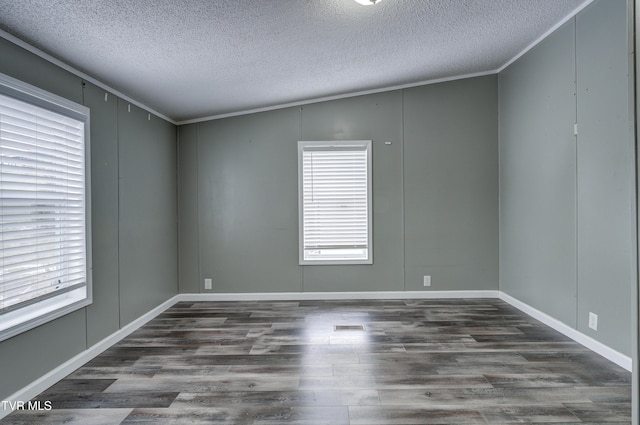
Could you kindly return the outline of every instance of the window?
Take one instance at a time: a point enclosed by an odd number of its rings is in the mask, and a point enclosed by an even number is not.
[[[91,303],[90,268],[90,232],[88,163],[89,143],[89,112],[87,108],[0,74],[0,341]]]
[[[372,264],[371,231],[371,141],[321,141],[317,142],[301,141],[298,145],[299,219],[299,264]]]

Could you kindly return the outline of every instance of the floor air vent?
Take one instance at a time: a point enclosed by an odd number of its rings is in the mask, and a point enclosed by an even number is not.
[[[364,325],[334,325],[334,331],[364,331],[365,329]]]

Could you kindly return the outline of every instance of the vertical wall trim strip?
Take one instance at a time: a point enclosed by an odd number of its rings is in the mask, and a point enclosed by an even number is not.
[[[401,139],[400,143],[401,155],[400,173],[401,173],[401,201],[402,231],[402,265],[403,263],[402,272],[403,291],[407,291],[406,272],[406,233],[405,229],[406,225],[406,201],[405,196],[406,192],[405,183],[405,108],[405,94],[406,88],[401,91]]]
[[[633,3],[638,0],[627,0],[627,30],[628,74],[629,94],[628,98],[629,116],[629,143],[631,168],[634,172],[633,176],[630,205],[631,205],[632,232],[634,236],[632,240],[632,256],[633,260],[631,276],[636,285],[632,285],[632,341],[633,375],[633,391],[637,391],[638,375],[637,363],[638,343],[638,250],[638,167],[637,120],[638,106],[637,102],[638,90],[636,55],[636,31],[635,18],[636,8]],[[640,400],[637,392],[635,392],[633,407],[634,418],[631,423],[637,423],[640,418],[637,416]]]
[[[579,256],[579,233],[580,227],[578,210],[579,194],[579,159],[578,155],[579,143],[579,133],[578,98],[579,95],[578,90],[578,46],[577,37],[578,39],[577,29],[578,21],[576,15],[572,18],[574,25],[574,99],[575,104],[574,117],[574,121],[573,125],[578,124],[578,134],[574,134],[574,149],[575,171],[574,191],[575,191],[574,207],[575,227],[575,265],[576,269],[575,282],[575,298],[576,302],[575,315],[575,324],[577,330],[579,326],[579,310],[578,306],[579,302],[579,269],[580,265]]]
[[[199,182],[200,170],[200,157],[199,153],[200,139],[200,129],[201,123],[196,124],[196,147],[195,145],[196,154],[196,220],[198,224],[198,229],[201,229],[202,224],[200,220],[200,186]],[[199,281],[197,282],[198,292],[203,292],[204,290],[202,267],[201,268],[202,260],[201,256],[202,250],[199,230],[196,234],[198,249],[197,261],[198,277]]]
[[[118,196],[117,197],[117,232],[116,236],[117,256],[118,265],[117,270],[117,285],[118,307],[118,323],[119,329],[123,329],[122,318],[122,303],[120,254],[121,207],[121,199],[120,182],[121,178],[120,169],[120,150],[121,134],[120,109],[120,99],[116,97],[115,99],[116,105],[116,121],[117,131],[116,154],[117,159],[116,170],[117,179],[116,188]]]

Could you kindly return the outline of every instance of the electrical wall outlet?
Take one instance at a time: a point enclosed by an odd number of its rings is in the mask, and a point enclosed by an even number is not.
[[[425,287],[431,286],[431,276],[424,276],[423,281],[424,288]]]
[[[590,312],[589,315],[589,328],[590,328],[597,331],[598,319],[598,315],[594,313]]]
[[[208,278],[204,279],[204,289],[212,289],[212,280],[213,279]]]

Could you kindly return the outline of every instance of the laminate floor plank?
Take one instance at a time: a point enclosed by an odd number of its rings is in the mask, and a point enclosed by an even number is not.
[[[444,299],[440,300],[333,300],[221,302],[179,302],[36,397],[33,402],[51,403],[52,410],[18,410],[2,420],[0,424],[220,424],[306,425],[405,424],[496,424],[519,423],[542,424],[631,424],[631,373],[619,367],[498,299]]]
[[[479,410],[461,407],[451,408],[431,408],[420,405],[410,405],[401,407],[391,406],[377,406],[369,407],[353,406],[349,407],[350,425],[398,425],[419,424],[423,425],[432,424],[485,424],[487,423]]]
[[[48,411],[26,410],[22,411],[18,411],[3,419],[2,423],[9,423],[15,425],[72,424],[93,425],[112,425],[121,423],[127,418],[133,409],[54,409]]]

